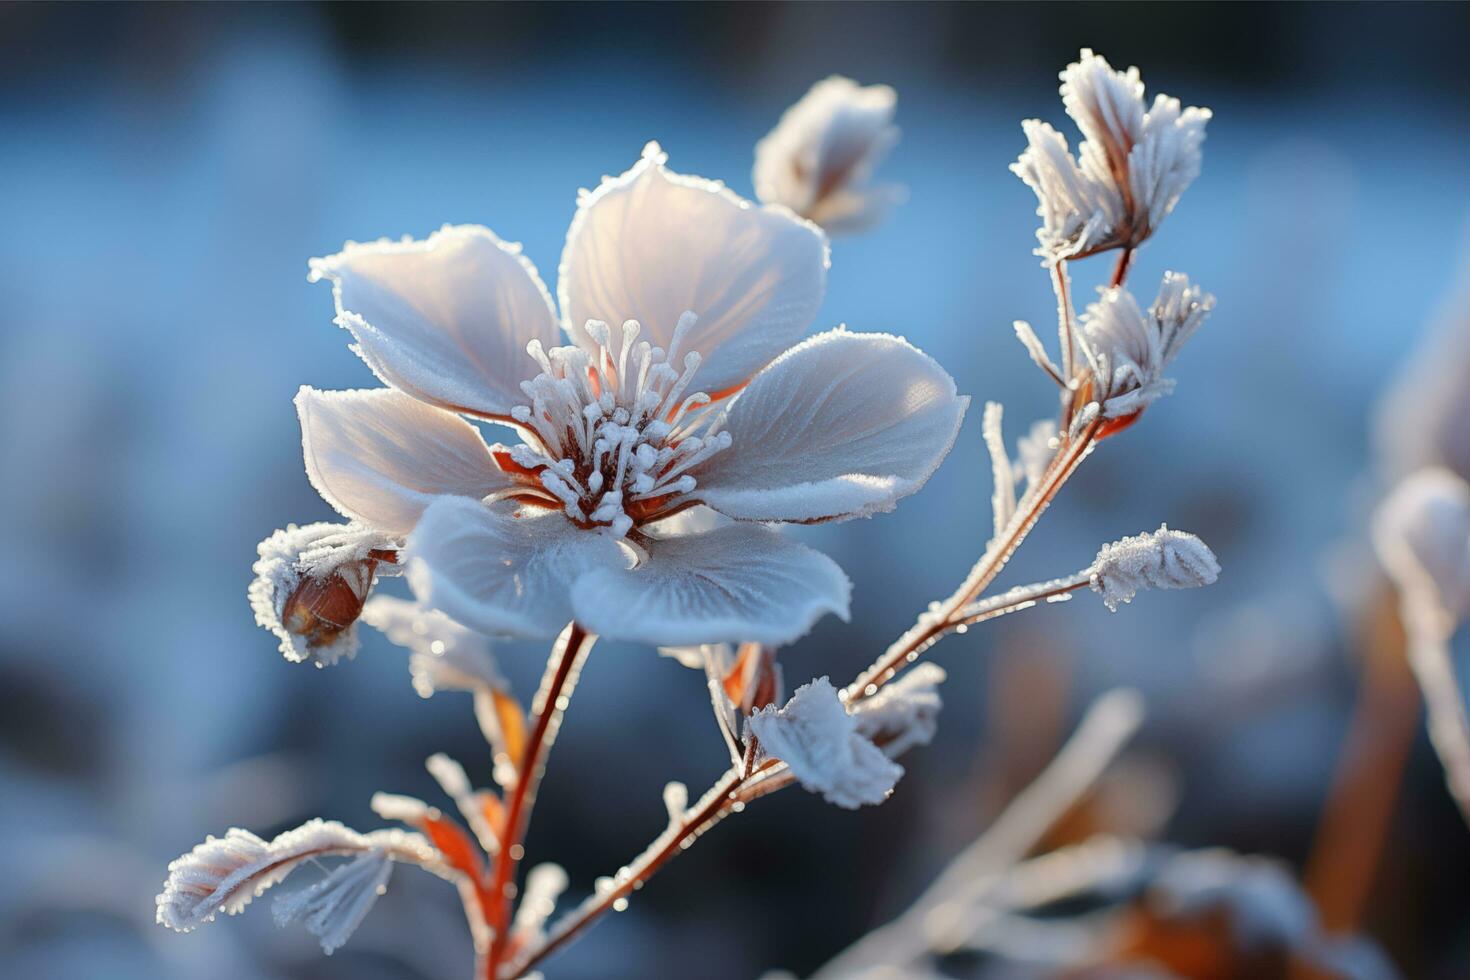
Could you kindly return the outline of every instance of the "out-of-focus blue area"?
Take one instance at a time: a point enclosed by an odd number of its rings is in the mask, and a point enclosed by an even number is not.
[[[882,173],[909,186],[909,200],[872,234],[835,241],[828,299],[817,325],[900,332],[944,363],[977,406],[953,456],[923,492],[889,516],[797,532],[839,560],[856,584],[852,623],[826,622],[784,658],[787,680],[849,676],[962,575],[987,538],[989,479],[978,427],[980,401],[1004,401],[1012,439],[1056,401],[1011,334],[1013,318],[1050,325],[1054,300],[1031,249],[1035,199],[1006,169],[1020,149],[1023,116],[1063,122],[1054,75],[1083,43],[1142,69],[1150,87],[1214,109],[1202,178],[1138,259],[1132,283],[1144,295],[1165,269],[1183,270],[1220,297],[1216,314],[1177,363],[1178,392],[1092,458],[1007,573],[1012,584],[1086,566],[1101,542],[1169,522],[1213,543],[1226,571],[1211,590],[1144,596],[1112,617],[1088,597],[951,639],[937,653],[951,675],[939,741],[905,760],[909,773],[886,807],[852,815],[793,791],[729,823],[553,965],[553,976],[652,976],[695,961],[719,978],[814,967],[905,902],[994,812],[982,788],[996,756],[996,673],[1041,657],[1071,718],[1091,694],[1114,683],[1142,687],[1154,712],[1146,737],[1184,776],[1170,838],[1303,857],[1351,706],[1351,664],[1322,573],[1329,554],[1356,554],[1374,485],[1367,433],[1374,401],[1456,275],[1470,198],[1463,7],[1195,10],[822,7],[556,9],[0,8],[0,358],[0,499],[8,516],[0,591],[0,974],[24,978],[458,977],[470,955],[453,890],[405,870],[348,948],[326,961],[301,929],[276,931],[266,908],[179,938],[150,923],[167,860],[236,823],[267,835],[317,813],[368,830],[373,789],[438,797],[420,762],[441,748],[487,773],[467,702],[412,693],[402,652],[370,634],[356,662],[323,672],[284,663],[244,602],[256,542],[280,525],[332,517],[303,476],[292,396],[299,386],[375,386],[332,321],[329,290],[306,283],[306,260],[354,239],[426,234],[446,222],[479,222],[516,241],[551,281],[577,190],[632,164],[647,139],[661,140],[677,170],[719,178],[748,197],[753,144],[809,83],[834,71],[898,87],[903,138]],[[563,861],[581,894],[661,829],[664,781],[705,785],[722,761],[700,678],[642,648],[604,644],[589,663],[540,802],[529,858]],[[1393,846],[1413,924],[1384,913],[1381,939],[1409,966],[1451,963],[1449,928],[1470,910],[1460,888],[1470,855],[1423,745],[1415,757]],[[534,687],[540,651],[506,643],[501,662],[523,693]],[[1073,273],[1083,294],[1109,270],[1086,262]]]

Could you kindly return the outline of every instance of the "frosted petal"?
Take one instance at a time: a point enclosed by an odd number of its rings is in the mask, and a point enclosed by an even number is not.
[[[350,243],[340,254],[311,261],[311,278],[333,281],[338,323],[357,339],[356,351],[383,381],[423,401],[448,409],[485,415],[506,416],[521,401],[520,382],[535,374],[534,363],[525,352],[531,339],[552,347],[557,341],[556,317],[549,293],[518,244],[504,242],[487,229],[479,226],[446,226],[423,241],[382,241],[366,244]]]
[[[829,611],[847,619],[850,584],[840,568],[824,555],[764,527],[735,523],[707,533],[648,542],[649,560],[633,569],[607,568],[589,573],[578,584],[573,596],[578,622],[607,637],[670,645],[749,641],[775,645],[787,643],[806,633],[820,616]]]
[[[799,338],[812,322],[824,296],[828,254],[826,236],[814,225],[797,218],[783,208],[756,208],[718,183],[674,173],[663,166],[667,156],[651,143],[640,161],[620,177],[605,180],[596,191],[583,194],[563,252],[558,287],[566,332],[582,347],[596,350],[584,327],[589,318],[616,324],[632,319],[640,322],[644,340],[667,349],[681,314],[691,310],[699,319],[680,349],[699,352],[703,358],[693,388],[715,393],[741,384]]]
[[[417,597],[427,606],[439,609],[459,623],[481,632],[539,638],[555,637],[574,616],[569,592],[576,579],[592,570],[622,568],[628,560],[614,539],[600,532],[579,529],[558,512],[520,516],[505,508],[492,509],[465,497],[444,497],[432,504],[407,543],[408,579]]]
[[[324,499],[342,513],[391,534],[407,535],[423,511],[437,496],[449,494],[479,498],[512,485],[512,480],[497,467],[479,431],[461,418],[391,389],[322,391],[303,386],[296,399],[308,477]]]
[[[934,360],[900,338],[882,334],[854,334],[839,330],[821,334],[795,347],[760,373],[731,407],[725,429],[732,437],[732,446],[695,471],[697,485],[694,495],[725,515],[745,520],[806,522],[864,516],[892,509],[900,498],[919,490],[953,446],[969,400],[956,394],[954,382]]]

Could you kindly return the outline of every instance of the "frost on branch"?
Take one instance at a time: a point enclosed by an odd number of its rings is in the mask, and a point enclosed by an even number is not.
[[[1161,526],[1158,530],[1124,538],[1103,546],[1090,569],[1090,587],[1099,594],[1110,610],[1115,612],[1119,605],[1130,602],[1137,592],[1151,588],[1180,589],[1209,585],[1216,581],[1221,567],[1212,552],[1198,536]]]
[[[1064,136],[1038,119],[1022,123],[1029,145],[1011,169],[1037,194],[1043,224],[1037,233],[1040,246],[1037,251],[1046,263],[1089,255],[1114,247],[1137,247],[1159,226],[1200,171],[1202,143],[1211,114],[1208,109],[1182,108],[1178,100],[1161,94],[1146,108],[1143,84],[1136,67],[1120,73],[1089,49],[1082,49],[1080,60],[1061,72],[1063,105],[1085,137],[1074,160]]]
[[[901,189],[890,185],[870,185],[872,171],[897,141],[900,131],[892,123],[898,97],[891,87],[884,85],[862,86],[847,77],[833,76],[817,83],[783,114],[776,128],[756,145],[753,179],[757,197],[764,203],[782,205],[822,226],[830,234],[860,231],[874,224],[902,194]]]
[[[916,745],[928,745],[935,735],[942,702],[938,688],[946,678],[946,672],[936,664],[926,662],[916,666],[903,676],[881,689],[878,694],[855,705],[851,715],[857,720],[857,733],[880,747],[889,758],[896,758]]]
[[[1212,311],[1215,297],[1190,284],[1186,275],[1170,272],[1164,276],[1156,301],[1147,311],[1141,311],[1130,293],[1119,286],[1103,290],[1098,301],[1090,305],[1081,319],[1079,339],[1091,373],[1092,398],[1102,405],[1103,418],[1122,419],[1136,414],[1174,388],[1174,382],[1162,376],[1186,342]]]
[[[741,761],[744,754],[739,735],[739,718],[779,700],[784,692],[784,680],[774,647],[753,643],[741,644],[737,649],[726,643],[659,648],[660,654],[677,660],[686,667],[704,670],[713,710],[733,762]]]
[[[848,809],[884,802],[904,769],[889,759],[880,748],[859,733],[859,720],[848,713],[828,678],[821,677],[799,688],[784,708],[768,707],[752,714],[748,721],[749,730],[759,739],[762,759],[773,758],[784,761],[798,781],[809,791],[819,793],[829,802]]]
[[[422,836],[398,830],[382,830],[363,835],[338,823],[315,819],[268,842],[247,831],[232,827],[223,838],[210,838],[169,865],[169,875],[162,893],[156,897],[158,923],[184,933],[214,919],[219,912],[238,914],[257,896],[284,879],[302,863],[322,856],[380,854],[386,859],[408,861],[439,872],[439,854]]]
[[[535,943],[544,939],[546,923],[555,910],[557,900],[568,886],[569,880],[566,871],[555,863],[543,863],[533,867],[527,874],[524,895],[516,912],[512,929],[517,941],[521,943]]]
[[[1406,596],[1421,597],[1429,602],[1447,631],[1470,615],[1470,484],[1446,468],[1432,468],[1419,471],[1404,480],[1380,507],[1374,519],[1373,536],[1381,561]]]
[[[303,921],[308,930],[319,939],[324,952],[330,954],[343,945],[360,924],[377,899],[385,890],[392,871],[392,861],[384,851],[372,850],[341,864],[316,883],[293,894],[277,896],[272,909],[277,925],[283,927],[294,921]]]
[[[248,595],[258,625],[278,635],[281,653],[292,662],[314,661],[319,667],[335,664],[340,658],[354,656],[358,647],[355,625],[375,578],[385,560],[391,565],[391,542],[383,535],[363,525],[319,523],[300,527],[289,525],[261,542]]]

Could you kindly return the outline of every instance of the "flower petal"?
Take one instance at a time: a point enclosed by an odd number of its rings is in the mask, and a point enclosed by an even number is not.
[[[446,226],[423,241],[350,243],[339,255],[311,260],[311,280],[326,278],[333,282],[338,324],[349,330],[358,342],[354,349],[383,381],[419,399],[444,408],[489,416],[508,416],[512,407],[523,402],[519,383],[537,372],[525,349],[532,338],[552,347],[557,341],[556,317],[549,293],[518,244],[504,242],[487,229],[479,226]]]
[[[851,584],[840,568],[828,557],[770,529],[748,524],[733,524],[705,533],[648,542],[649,559],[636,568],[595,570],[580,578],[571,597],[580,623],[603,636],[669,646],[746,641],[774,645],[785,644],[806,633],[823,613],[832,612],[847,619]]]
[[[324,499],[342,513],[390,534],[407,535],[423,511],[438,495],[456,495],[478,498],[511,485],[513,481],[497,467],[479,431],[465,420],[391,389],[322,391],[303,386],[296,398],[308,478]]]
[[[554,637],[574,617],[570,593],[573,582],[589,569],[618,569],[628,564],[622,548],[611,538],[601,532],[579,529],[558,512],[522,517],[505,507],[492,509],[465,497],[444,497],[427,509],[408,543],[409,582],[417,598],[427,606],[439,609],[461,624],[485,633],[542,638]]]
[[[866,516],[893,508],[898,499],[919,489],[951,450],[970,399],[957,395],[953,380],[934,360],[900,338],[882,334],[854,334],[839,330],[818,335],[795,347],[756,376],[730,409],[726,429],[733,443],[693,474],[698,482],[693,495],[727,516],[747,520],[808,522]]]
[[[605,180],[597,190],[583,195],[569,232],[557,283],[565,330],[580,346],[596,349],[583,327],[589,318],[616,324],[635,318],[652,344],[668,348],[680,315],[690,310],[700,318],[681,349],[698,351],[704,359],[694,386],[712,394],[742,384],[807,330],[823,300],[828,262],[827,239],[820,229],[779,207],[756,208],[716,182],[676,174],[663,167],[667,155],[650,143],[641,160],[622,176]]]

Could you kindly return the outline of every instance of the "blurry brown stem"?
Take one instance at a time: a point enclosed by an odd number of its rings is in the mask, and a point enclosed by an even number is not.
[[[559,726],[565,703],[575,685],[581,664],[596,638],[573,621],[560,634],[549,656],[546,673],[533,705],[533,725],[507,809],[500,849],[497,854],[489,892],[491,907],[486,910],[488,926],[494,931],[485,973],[493,977],[506,953],[510,919],[510,887],[523,851],[522,844],[546,758]]]

